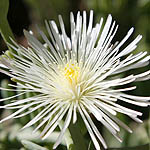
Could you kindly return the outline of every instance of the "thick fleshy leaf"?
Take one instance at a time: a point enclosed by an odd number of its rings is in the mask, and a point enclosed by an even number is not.
[[[21,141],[21,142],[24,146],[26,148],[29,150],[48,150],[48,149],[41,146],[30,141],[24,140]]]

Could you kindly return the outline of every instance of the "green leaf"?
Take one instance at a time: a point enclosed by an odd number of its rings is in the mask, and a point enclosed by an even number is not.
[[[7,14],[9,6],[9,0],[0,0],[0,17],[3,18],[7,18]]]
[[[107,150],[150,150],[150,144],[147,144],[145,145],[133,147],[129,147],[121,148],[110,148]]]
[[[24,140],[21,141],[21,142],[24,146],[26,148],[29,150],[48,150],[48,149],[41,146],[30,141]]]
[[[11,40],[10,41],[10,36],[13,40],[15,39],[10,27],[7,19],[7,15],[9,6],[9,0],[0,0],[0,32],[6,44],[13,44]],[[10,50],[13,51],[11,47],[8,45],[7,45]]]

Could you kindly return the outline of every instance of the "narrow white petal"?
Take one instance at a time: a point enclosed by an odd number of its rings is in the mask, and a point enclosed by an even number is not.
[[[90,13],[89,23],[87,31],[87,35],[89,35],[91,33],[93,21],[93,10],[91,10]]]
[[[9,100],[22,95],[28,92],[23,92],[21,93],[20,93],[16,95],[9,97],[1,99],[0,100],[1,101]]]
[[[132,116],[130,116],[132,119],[139,123],[143,123],[143,121],[136,117]]]
[[[119,99],[131,104],[137,105],[142,107],[146,107],[146,106],[150,105],[150,103],[146,102],[148,103],[144,102],[140,102],[131,100],[126,98],[120,97],[119,98]]]
[[[73,109],[73,123],[74,125],[77,120],[77,108],[78,102],[77,100],[74,104]]]
[[[122,93],[120,95],[124,97],[129,98],[134,100],[143,101],[149,101],[150,99],[150,97],[145,97],[139,96],[135,96]]]
[[[112,16],[110,15],[109,14],[105,25],[100,38],[98,42],[97,49],[100,49],[104,42],[106,38],[111,24],[112,20]]]
[[[81,116],[85,124],[90,135],[96,149],[96,150],[100,150],[100,147],[98,142],[89,124],[81,109],[79,105],[78,104],[78,109]]]
[[[83,111],[91,126],[97,137],[98,137],[105,149],[107,149],[107,146],[103,138],[94,124],[91,118],[85,109],[83,105],[81,105],[81,108]]]
[[[97,106],[101,108],[101,107],[105,109],[113,115],[116,115],[116,110],[115,112],[112,108],[111,110],[111,106],[110,108],[109,105],[103,103],[98,101],[99,100],[96,100],[94,101]]]
[[[43,139],[42,137],[43,140],[49,136],[54,130],[58,125],[60,120],[62,120],[62,119],[68,110],[70,105],[69,103],[68,106],[66,106],[65,110],[62,112],[58,119],[50,128],[46,134],[47,135],[44,135]],[[43,135],[41,132],[41,137]]]
[[[72,103],[69,109],[68,114],[65,120],[64,125],[58,138],[56,142],[53,147],[53,149],[57,149],[56,148],[61,142],[65,132],[69,125],[71,121],[72,113],[73,109],[73,105]]]
[[[8,67],[3,64],[0,64],[0,67],[3,68],[8,69]]]
[[[104,112],[113,120],[117,123],[122,127],[128,131],[128,132],[132,133],[132,130],[125,124],[116,117],[107,112],[106,110],[102,109],[103,111]]]
[[[28,109],[30,110],[20,115],[13,117],[15,118],[19,118],[31,113],[36,110],[37,110],[41,107],[45,106],[49,103],[47,102],[46,102],[39,104],[39,105],[31,109]]]
[[[7,120],[12,118],[20,113],[26,109],[32,106],[34,104],[32,103],[30,104],[28,104],[24,106],[24,107],[13,113],[7,117],[1,120],[0,119],[0,123],[1,123]]]
[[[49,113],[38,126],[34,129],[33,134],[35,132],[43,125],[55,114],[56,114],[57,111],[64,110],[64,105],[63,107],[64,103],[61,103],[59,106],[59,103],[57,103],[55,104],[48,110],[49,112]],[[41,134],[42,135],[46,132],[53,122],[52,122],[46,126],[45,127]],[[62,106],[62,109],[61,108]]]
[[[24,129],[34,124],[39,120],[41,119],[54,108],[59,104],[57,103],[55,103],[52,107],[52,104],[50,104],[38,114],[30,121],[21,129]],[[38,126],[39,126],[39,125],[38,124]],[[36,130],[36,129],[35,128],[35,130]],[[34,132],[34,131],[33,130],[33,132]]]

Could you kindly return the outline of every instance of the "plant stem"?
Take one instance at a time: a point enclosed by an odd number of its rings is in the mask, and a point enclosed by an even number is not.
[[[82,134],[81,133],[80,128],[81,128],[78,123],[77,121],[76,124],[70,124],[69,128],[71,135],[72,138],[75,146],[75,150],[87,150],[88,148],[85,143],[85,140]]]

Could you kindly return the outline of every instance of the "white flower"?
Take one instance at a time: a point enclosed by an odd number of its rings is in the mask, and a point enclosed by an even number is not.
[[[135,40],[130,43],[126,48],[122,49],[122,46],[127,40],[133,32],[133,28],[130,29],[125,37],[119,42],[113,45],[111,42],[117,31],[118,27],[115,22],[112,22],[112,17],[109,15],[102,31],[103,18],[93,28],[93,11],[90,12],[89,24],[87,28],[86,12],[84,11],[82,17],[78,11],[76,22],[72,13],[70,15],[71,31],[71,35],[69,38],[65,32],[65,28],[61,15],[59,18],[61,33],[59,31],[54,21],[46,22],[46,27],[50,37],[50,41],[43,32],[39,30],[45,44],[43,44],[34,37],[32,33],[25,31],[25,35],[29,43],[30,47],[26,48],[17,44],[14,41],[15,46],[10,46],[15,50],[18,55],[11,53],[14,57],[13,59],[8,56],[8,58],[1,57],[0,63],[10,69],[1,69],[0,71],[17,80],[18,82],[16,86],[22,93],[33,92],[37,93],[36,96],[14,101],[1,107],[7,109],[19,109],[1,121],[2,122],[11,118],[19,118],[31,113],[38,109],[42,110],[30,121],[22,128],[27,128],[41,120],[41,123],[35,128],[34,132],[38,130],[40,127],[45,126],[40,136],[44,139],[48,137],[55,129],[58,125],[60,120],[65,119],[64,126],[53,148],[55,149],[60,143],[65,132],[72,120],[74,124],[77,120],[77,113],[80,114],[87,128],[96,149],[100,150],[98,139],[106,149],[107,147],[103,138],[97,128],[94,124],[90,115],[91,114],[100,122],[120,141],[118,134],[120,130],[120,126],[126,129],[127,131],[132,132],[130,128],[114,116],[119,112],[126,115],[138,122],[143,122],[137,117],[142,115],[142,113],[122,106],[115,102],[122,101],[144,107],[149,105],[150,97],[146,97],[134,96],[126,94],[123,92],[135,89],[137,87],[119,88],[113,88],[118,86],[125,85],[132,82],[149,79],[150,77],[150,71],[145,72],[137,75],[130,75],[126,77],[117,76],[118,74],[129,70],[146,66],[149,62],[150,56],[146,56],[147,52],[141,52],[135,55],[130,53],[135,50],[136,47],[142,36],[138,35]],[[12,97],[1,99],[2,102],[19,96],[17,95]]]

